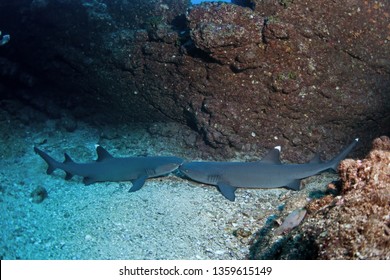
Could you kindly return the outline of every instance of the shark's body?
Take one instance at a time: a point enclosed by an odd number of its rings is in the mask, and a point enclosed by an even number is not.
[[[115,158],[99,145],[96,149],[99,158],[94,162],[88,163],[75,163],[65,152],[65,159],[62,163],[57,161],[41,150],[36,147],[33,150],[44,159],[48,165],[47,174],[51,174],[56,168],[61,169],[67,173],[65,179],[70,180],[74,175],[78,175],[84,177],[83,182],[87,185],[97,182],[108,181],[131,181],[133,185],[129,191],[133,192],[139,190],[144,184],[146,179],[161,176],[169,173],[175,170],[183,162],[182,158],[166,156],[168,157],[135,157]]]
[[[252,188],[269,188],[286,187],[295,190],[299,190],[301,179],[318,174],[329,169],[337,170],[338,165],[357,144],[358,140],[358,138],[337,156],[331,160],[323,163],[318,156],[308,163],[304,164],[282,164],[280,160],[280,147],[276,147],[265,156],[261,161],[253,162],[190,162],[182,164],[178,169],[192,180],[211,185],[216,185],[222,194],[231,201],[235,201],[235,191],[237,187]]]

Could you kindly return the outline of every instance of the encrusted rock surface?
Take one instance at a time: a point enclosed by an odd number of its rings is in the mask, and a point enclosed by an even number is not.
[[[335,202],[335,206],[321,215],[324,220],[320,221],[314,225],[316,231],[321,232],[317,241],[319,248],[319,258],[324,259],[390,259],[390,139],[385,136],[373,140],[373,148],[366,158],[362,160],[355,160],[349,159],[342,162],[340,166],[340,175],[343,183],[342,194]]]
[[[306,216],[297,229],[288,228],[291,232],[283,232],[284,228],[280,224],[280,219],[276,217],[270,217],[269,222],[254,237],[249,258],[254,259],[390,259],[390,139],[385,135],[373,141],[372,149],[364,160],[346,159],[340,163],[339,172],[342,181],[336,185],[330,184],[320,198],[311,198],[307,191],[303,189],[289,200],[290,206],[293,205],[295,209],[300,209],[303,205],[307,212]],[[285,213],[292,212],[291,206]]]
[[[303,1],[258,0],[238,1],[247,7],[228,4],[203,3],[188,10],[189,0],[136,1],[74,0],[21,0],[0,2],[0,30],[11,35],[13,40],[0,48],[1,95],[7,98],[18,98],[50,114],[59,114],[51,108],[74,108],[75,119],[90,120],[96,123],[172,121],[187,125],[198,132],[199,136],[195,142],[200,150],[226,158],[234,156],[237,151],[256,155],[276,145],[282,145],[284,159],[301,162],[310,158],[317,151],[322,151],[330,157],[354,137],[360,137],[364,147],[368,147],[369,140],[389,132],[390,112],[390,60],[389,1],[342,0],[330,1],[313,0]]]
[[[251,9],[238,8],[234,5],[225,5],[215,2],[207,5],[197,6],[189,11],[187,17],[191,38],[195,46],[220,63],[230,65],[238,69],[243,70],[238,64],[241,62],[246,65],[244,69],[250,67],[255,68],[261,66],[257,64],[251,65],[249,61],[258,61],[258,57],[262,56],[263,50],[257,46],[263,42],[262,34],[264,18],[255,13]]]

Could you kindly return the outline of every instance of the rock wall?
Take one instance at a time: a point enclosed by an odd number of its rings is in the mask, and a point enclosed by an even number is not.
[[[321,232],[317,241],[316,241],[319,246],[319,258],[324,259],[390,259],[390,143],[390,139],[385,136],[374,140],[372,149],[365,159],[361,160],[355,160],[349,159],[342,162],[340,166],[340,175],[343,183],[342,196],[338,197],[334,203],[337,206],[322,214],[322,220],[315,224],[315,231]]]
[[[372,137],[390,133],[390,32],[389,25],[390,1],[339,0],[333,1],[310,0],[304,1],[257,0],[237,1],[246,7],[222,3],[207,3],[189,8],[189,0],[122,1],[88,0],[19,0],[0,2],[0,29],[12,35],[12,41],[0,48],[1,82],[1,96],[20,98],[45,111],[53,111],[50,107],[54,102],[59,107],[73,109],[76,118],[118,122],[174,121],[191,127],[199,133],[198,147],[229,158],[237,151],[256,154],[277,145],[282,145],[284,158],[293,161],[305,161],[316,151],[323,151],[330,157],[353,138],[360,137],[365,148]]]

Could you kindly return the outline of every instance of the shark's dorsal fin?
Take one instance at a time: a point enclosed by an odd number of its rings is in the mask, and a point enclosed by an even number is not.
[[[323,161],[321,159],[319,154],[317,153],[310,161],[309,163],[322,163]]]
[[[65,158],[63,163],[73,163],[74,162],[71,158],[67,153],[64,153],[64,156]]]
[[[107,151],[102,147],[99,144],[96,148],[96,150],[98,157],[96,161],[99,162],[109,159],[113,158],[113,156]]]
[[[268,152],[269,153],[265,155],[261,161],[261,162],[266,163],[278,164],[282,164],[280,160],[280,154],[281,148],[280,146],[276,146],[275,148]]]

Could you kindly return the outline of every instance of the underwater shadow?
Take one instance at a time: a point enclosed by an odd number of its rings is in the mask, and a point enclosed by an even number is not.
[[[255,234],[254,243],[250,246],[249,251],[248,259],[253,260],[313,260],[317,259],[318,253],[318,248],[315,242],[315,236],[302,235],[302,233],[297,233],[297,230],[293,230],[289,233],[281,237],[275,241],[274,234],[276,226],[276,215],[273,215],[268,218],[264,227]]]

